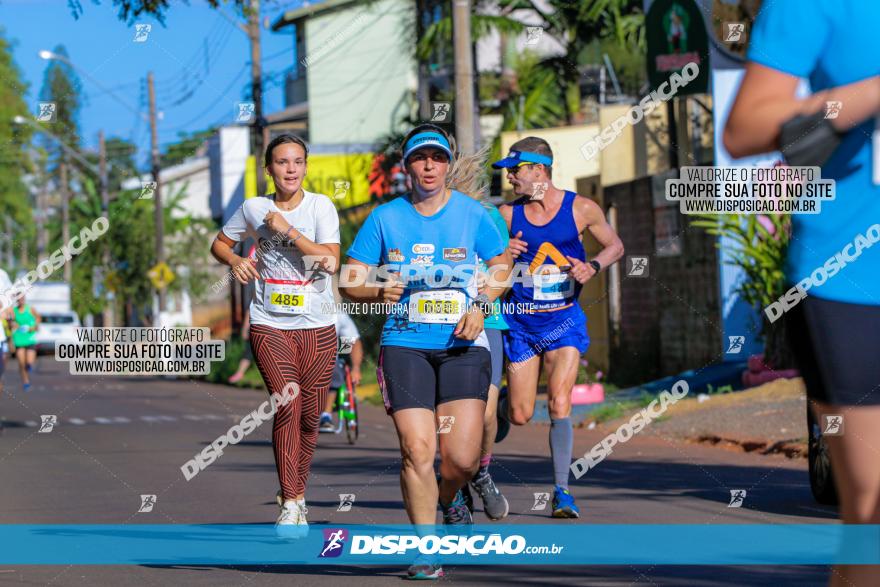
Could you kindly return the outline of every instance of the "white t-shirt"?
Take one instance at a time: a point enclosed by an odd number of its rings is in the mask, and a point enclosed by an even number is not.
[[[356,325],[348,314],[342,310],[336,313],[336,326],[337,336],[341,338],[348,338],[354,340],[360,339],[360,335]]]
[[[252,325],[265,325],[284,330],[316,328],[335,324],[334,298],[329,274],[321,271],[311,271],[312,261],[306,268],[302,253],[297,246],[268,228],[263,221],[269,211],[281,212],[286,221],[309,239],[318,244],[340,244],[338,213],[331,200],[325,195],[304,191],[303,201],[292,211],[279,210],[272,197],[258,197],[246,200],[221,230],[232,240],[238,242],[249,236],[256,240],[257,270],[261,278],[255,282],[255,294],[250,306],[250,321]]]
[[[4,270],[0,269],[0,293],[6,292],[7,290],[11,289],[13,284],[7,274]],[[0,343],[5,342],[7,339],[6,333],[4,328],[0,327]]]

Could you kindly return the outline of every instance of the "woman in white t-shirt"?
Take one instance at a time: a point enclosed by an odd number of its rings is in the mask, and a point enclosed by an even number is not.
[[[275,185],[275,195],[247,199],[225,225],[212,245],[212,253],[218,261],[229,266],[240,283],[255,279],[255,294],[250,306],[250,342],[257,365],[270,393],[284,394],[285,386],[295,382],[297,395],[294,400],[278,407],[273,426],[273,446],[281,488],[280,496],[281,510],[276,526],[281,533],[299,535],[307,530],[304,493],[317,438],[319,417],[324,404],[337,351],[337,339],[331,277],[338,267],[340,253],[339,220],[335,206],[327,196],[306,191],[301,187],[307,168],[308,148],[302,140],[290,135],[281,135],[270,142],[266,151],[265,166]],[[243,258],[234,253],[233,247],[247,236],[257,241],[255,259]]]

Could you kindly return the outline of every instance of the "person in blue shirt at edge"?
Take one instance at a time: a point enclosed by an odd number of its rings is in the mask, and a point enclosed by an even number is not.
[[[579,510],[568,487],[573,448],[573,430],[570,418],[572,389],[576,381],[580,357],[588,348],[589,340],[585,315],[577,302],[583,284],[619,259],[624,253],[624,246],[596,203],[573,192],[556,188],[552,181],[553,153],[548,143],[539,137],[526,137],[513,144],[507,157],[492,165],[505,170],[517,199],[498,208],[511,234],[509,249],[516,263],[513,285],[505,301],[504,318],[509,327],[504,337],[509,394],[498,407],[499,416],[518,426],[528,423],[534,412],[542,358],[547,371],[548,408],[551,422],[549,441],[555,482],[551,515],[560,518],[578,518]],[[587,262],[582,240],[585,229],[604,247],[599,254]]]
[[[452,138],[442,128],[422,124],[408,133],[402,145],[402,157],[413,191],[376,208],[364,222],[348,252],[348,264],[341,269],[340,290],[343,296],[355,302],[384,302],[392,305],[382,332],[377,374],[385,405],[398,433],[402,458],[401,487],[408,518],[415,525],[434,525],[439,502],[445,524],[473,524],[473,520],[460,489],[478,472],[486,402],[491,376],[491,362],[484,322],[494,300],[505,291],[512,260],[488,213],[480,203],[455,189],[465,177],[456,179]],[[436,579],[444,575],[437,557],[419,557],[407,571],[410,578]],[[495,278],[485,294],[477,294],[477,259],[484,259]],[[378,265],[378,279],[353,279]],[[441,458],[439,483],[433,468],[438,443]]]
[[[781,149],[790,165],[821,165],[822,178],[836,180],[836,200],[823,202],[819,214],[791,215],[792,232],[787,252],[785,272],[788,286],[801,286],[793,301],[786,300],[783,317],[794,357],[806,385],[809,403],[821,425],[824,416],[843,415],[843,434],[825,437],[829,448],[842,519],[845,524],[880,524],[880,388],[880,278],[880,247],[874,245],[880,238],[880,155],[878,147],[876,115],[880,114],[880,65],[875,31],[880,20],[880,3],[861,0],[839,0],[835,2],[801,2],[778,0],[763,5],[751,34],[745,74],[724,131],[723,143],[734,158]],[[831,585],[880,585],[880,567],[869,565],[837,565],[831,575]],[[802,78],[808,78],[813,95],[799,98],[796,90]],[[826,116],[825,109],[839,104],[837,117]],[[801,298],[807,282],[811,284],[805,297]]]

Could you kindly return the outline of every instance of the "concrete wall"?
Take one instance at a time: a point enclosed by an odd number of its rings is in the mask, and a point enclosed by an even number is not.
[[[415,16],[412,2],[404,0],[380,0],[372,4],[356,4],[323,13],[305,21],[306,51],[307,68],[310,142],[315,145],[342,145],[356,143],[372,143],[385,134],[407,113],[417,88],[416,65],[411,48],[407,47],[403,37],[413,28]]]
[[[681,254],[658,256],[655,249],[655,214],[650,177],[636,181],[603,188],[604,203],[617,208],[617,231],[626,248],[626,255],[646,256],[649,260],[649,276],[645,278],[627,277],[626,259],[621,259],[621,312],[619,330],[612,335],[611,362],[612,377],[615,382],[635,384],[690,369],[696,369],[723,358],[718,351],[722,333],[720,315],[718,280],[718,262],[713,238],[700,229],[688,228],[688,218],[680,217],[679,243]]]
[[[244,180],[247,158],[250,153],[249,129],[245,126],[222,127],[209,141],[210,174],[211,178],[210,204],[211,216],[224,224],[244,200]]]

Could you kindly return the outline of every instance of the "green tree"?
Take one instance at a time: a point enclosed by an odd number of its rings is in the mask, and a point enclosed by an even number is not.
[[[62,60],[52,59],[47,64],[39,96],[41,101],[55,103],[55,119],[47,127],[53,134],[70,147],[78,148],[80,144],[79,117],[82,99],[82,88],[81,83],[73,68]],[[56,140],[49,137],[43,137],[41,142],[50,154],[53,175],[56,171],[58,162],[65,156],[63,149]],[[64,45],[57,45],[52,52],[63,57],[68,58],[68,53]]]
[[[724,251],[730,259],[725,263],[740,268],[746,277],[735,287],[738,295],[761,314],[761,331],[765,345],[765,362],[776,370],[793,366],[793,358],[786,340],[785,320],[768,321],[763,310],[787,291],[783,267],[790,236],[790,221],[786,215],[699,215],[699,219],[691,222],[692,226],[699,227],[714,236],[727,238],[732,245]],[[721,248],[720,239],[715,246]]]
[[[13,57],[13,44],[7,39],[5,30],[0,26],[0,161],[4,170],[0,175],[0,216],[11,219],[21,228],[13,235],[7,235],[2,244],[4,248],[12,244],[16,246],[29,241],[33,235],[32,210],[29,203],[29,192],[25,183],[26,175],[33,170],[29,154],[32,132],[30,125],[13,123],[15,116],[33,117],[23,97],[28,89],[28,84],[23,80],[23,76]],[[5,222],[0,221],[0,232],[6,233]]]
[[[189,133],[182,132],[178,134],[179,141],[168,145],[165,151],[160,157],[160,167],[169,167],[182,162],[188,158],[194,156],[201,145],[213,135],[217,130],[216,126],[205,130]]]

